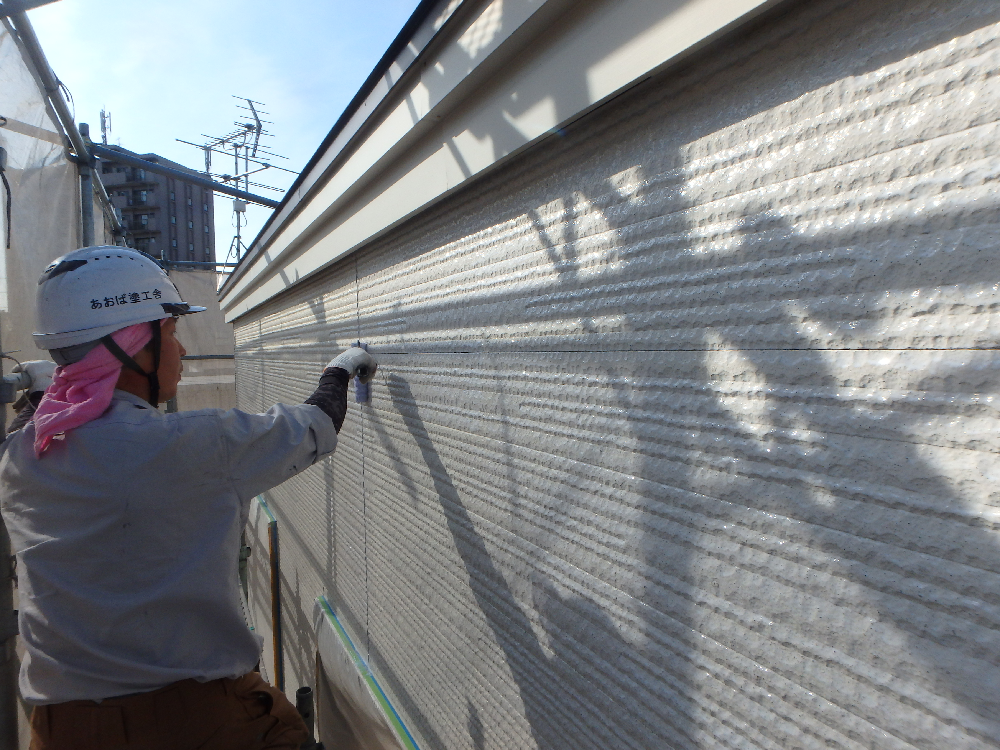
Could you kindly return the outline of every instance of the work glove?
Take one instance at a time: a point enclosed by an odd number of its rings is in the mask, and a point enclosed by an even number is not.
[[[27,376],[30,382],[26,389],[29,394],[44,391],[52,384],[54,372],[56,366],[54,362],[46,360],[34,360],[16,364],[12,369],[12,373],[22,373]]]
[[[363,349],[355,345],[338,355],[327,364],[326,369],[336,367],[347,371],[352,378],[356,376],[363,385],[370,382],[376,373],[378,365],[374,357]]]

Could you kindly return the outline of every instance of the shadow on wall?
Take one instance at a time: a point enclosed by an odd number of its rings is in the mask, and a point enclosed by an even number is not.
[[[996,419],[991,406],[975,394],[997,391],[996,363],[988,351],[954,353],[947,338],[970,335],[961,328],[915,344],[901,329],[941,326],[950,289],[982,285],[989,274],[981,249],[997,247],[998,198],[982,192],[967,210],[945,200],[962,179],[920,196],[925,212],[891,212],[891,199],[862,194],[866,176],[907,195],[909,174],[961,166],[972,148],[997,161],[991,126],[998,118],[988,108],[957,147],[882,166],[845,156],[856,140],[880,135],[830,129],[829,142],[811,132],[807,145],[829,151],[829,167],[810,175],[760,173],[752,186],[714,152],[727,128],[749,139],[811,118],[797,103],[827,96],[837,105],[863,110],[889,67],[1000,21],[1000,6],[983,2],[824,2],[796,5],[788,15],[698,58],[698,69],[628,95],[505,172],[513,191],[500,201],[508,219],[526,215],[554,272],[526,303],[486,286],[475,301],[507,306],[509,318],[463,321],[468,328],[580,320],[583,333],[605,333],[602,320],[618,317],[618,338],[606,336],[604,373],[618,419],[606,441],[637,448],[628,476],[606,490],[635,499],[632,554],[639,567],[613,570],[623,603],[619,608],[559,587],[539,570],[532,572],[530,603],[512,589],[511,574],[478,529],[434,443],[435,425],[402,376],[387,381],[392,403],[420,451],[478,605],[504,655],[538,748],[818,746],[831,737],[842,744],[932,746],[952,733],[952,746],[996,746],[1000,567],[995,530],[982,518],[984,474],[994,471],[995,439],[963,436],[961,425]],[[373,655],[384,682],[433,747],[447,746],[404,691],[404,682]],[[288,637],[311,643],[310,602],[298,602],[295,582],[285,581]],[[793,200],[765,189],[797,179],[832,192],[798,200],[818,206],[811,217],[784,211]],[[547,219],[534,207],[552,203],[553,164],[575,175],[578,189],[561,195],[561,217]],[[488,710],[468,700],[466,729],[473,748],[491,744]],[[922,120],[877,120],[889,135],[912,132],[914,145],[937,137]],[[565,539],[526,524],[511,530],[555,557]],[[946,294],[905,321],[906,297],[929,286]],[[594,264],[593,229],[578,220],[587,213],[599,215],[609,256]],[[854,206],[823,214],[824,199],[856,193],[873,208],[868,214]],[[649,330],[676,334],[674,351],[638,351]],[[506,451],[508,502],[528,504]],[[329,581],[338,581],[332,549],[327,560],[306,560]],[[370,423],[391,458],[392,446],[373,408]],[[446,328],[473,309],[427,317]],[[336,494],[330,462],[324,466],[328,512]],[[405,301],[389,315],[416,318],[421,312]],[[512,130],[475,134],[502,146]],[[574,519],[568,490],[555,517]],[[998,46],[992,33],[976,51],[986,57]],[[407,466],[399,465],[403,491],[413,491]],[[898,717],[886,717],[882,701],[901,706]],[[313,306],[317,327],[327,326],[323,306]],[[413,255],[428,252],[432,238],[414,244]],[[637,290],[629,297],[610,293],[617,284]],[[896,346],[879,341],[882,328],[898,338]],[[539,102],[525,96],[514,116]],[[987,330],[979,347],[996,348]],[[711,156],[723,177],[705,170]],[[775,111],[793,123],[766,120]],[[980,82],[980,102],[993,91]],[[962,88],[957,76],[941,85]],[[293,670],[312,674],[303,660]]]
[[[621,625],[598,602],[559,590],[540,574],[532,584],[549,642],[543,645],[462,502],[406,380],[390,374],[388,392],[427,467],[479,607],[504,652],[538,747],[642,747],[791,746],[838,734],[844,742],[884,737],[928,748],[954,730],[956,740],[991,745],[997,738],[1000,578],[1000,548],[995,531],[969,503],[977,488],[942,472],[925,448],[970,449],[942,424],[994,417],[993,408],[972,397],[998,388],[990,353],[979,351],[936,360],[925,351],[948,348],[947,341],[883,348],[900,372],[929,366],[921,380],[883,406],[864,395],[894,388],[869,379],[879,369],[864,354],[900,309],[874,300],[906,297],[917,289],[979,286],[983,281],[982,249],[995,232],[1000,205],[995,198],[968,209],[927,209],[806,230],[752,191],[721,196],[733,206],[714,219],[734,224],[723,247],[702,247],[706,229],[693,218],[697,189],[685,184],[685,167],[658,175],[638,161],[628,204],[602,213],[619,262],[644,253],[677,263],[644,311],[615,310],[635,332],[654,318],[676,327],[687,351],[632,352],[606,372],[631,439],[643,450],[632,490],[642,497],[639,544],[645,569],[619,582],[642,618],[642,638],[623,639]],[[754,61],[722,56],[717,69],[746,64],[743,90],[731,78],[696,81],[704,93],[671,124],[687,144],[840,80],[871,72],[1000,21],[1000,8],[969,2],[931,4],[896,1],[877,4],[818,2],[771,31],[761,30],[750,53],[770,50]],[[559,279],[540,296],[570,293],[570,303],[638,279],[614,266],[583,279],[574,216],[578,206],[601,207],[620,186],[608,173],[563,197],[567,234],[554,240],[536,214],[530,217]],[[665,220],[661,246],[626,247],[641,223]],[[893,719],[878,705],[851,697],[878,694],[916,710]],[[809,51],[796,67],[779,47],[806,25],[809,34],[792,48]],[[468,730],[474,747],[483,747],[484,727],[476,706],[469,704]],[[645,682],[650,693],[623,700],[634,681]],[[554,319],[564,311],[555,303],[533,307]],[[954,468],[975,470],[975,456],[962,454]],[[747,677],[763,665],[781,665],[756,681]],[[591,135],[578,149],[608,150]],[[636,143],[609,131],[620,151]],[[636,114],[637,127],[649,127],[649,111]],[[782,695],[799,696],[809,704],[784,704]],[[670,387],[685,397],[670,402],[662,389]],[[936,253],[939,263],[913,270]],[[546,539],[536,533],[531,542],[546,549]]]
[[[392,403],[416,443],[427,466],[449,527],[467,572],[469,585],[499,644],[508,658],[508,665],[522,693],[526,715],[539,747],[556,747],[566,740],[566,735],[538,736],[549,723],[547,717],[554,713],[570,713],[578,724],[588,725],[599,734],[604,732],[601,725],[614,705],[609,701],[594,700],[601,692],[588,696],[575,696],[558,688],[567,682],[566,672],[576,657],[572,654],[560,654],[559,641],[553,643],[554,651],[550,656],[538,641],[526,616],[502,573],[495,565],[430,438],[408,384],[397,375],[388,375],[387,383]],[[601,609],[582,597],[562,598],[551,584],[540,582],[546,588],[546,618],[575,635],[575,649],[595,646],[606,656],[614,650],[605,635],[615,632],[614,624]],[[482,723],[472,703],[468,726],[482,737]],[[406,470],[400,462],[396,468],[403,474]],[[371,418],[379,431],[377,416]]]

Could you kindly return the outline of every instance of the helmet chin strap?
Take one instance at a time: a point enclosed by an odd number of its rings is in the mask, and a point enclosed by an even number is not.
[[[149,396],[148,401],[156,408],[159,403],[159,393],[158,370],[160,362],[161,348],[161,320],[150,321],[152,332],[152,339],[153,367],[152,372],[146,372],[113,340],[111,335],[104,336],[100,339],[107,349],[126,367],[147,378],[149,385]]]

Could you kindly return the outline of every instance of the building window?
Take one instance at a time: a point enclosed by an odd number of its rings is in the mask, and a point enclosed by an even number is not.
[[[128,170],[127,169],[126,167],[116,167],[115,170],[116,173],[124,173]]]
[[[145,214],[138,215],[139,224],[143,227],[148,227],[148,221],[149,215]]]
[[[171,246],[174,248],[176,248],[178,244],[176,239],[172,239],[171,242]]]
[[[117,194],[117,196],[122,197],[127,197],[127,191],[118,191]]]
[[[175,193],[174,191],[170,191],[170,200],[173,201],[175,200]]]
[[[192,243],[190,244],[189,245],[189,252],[193,253],[194,249],[194,244]]]
[[[170,220],[171,224],[176,225],[176,217],[175,215],[171,215]]]
[[[209,207],[208,203],[204,203],[203,206],[203,210],[204,212],[208,212],[209,211]]]
[[[193,221],[188,221],[188,227],[189,229],[193,229],[194,225]]]
[[[193,206],[193,202],[192,198],[189,197],[187,200],[187,205],[190,206],[188,207]]]
[[[112,166],[108,165],[103,165],[102,168],[102,173],[104,174],[108,174],[113,173],[114,170]]]
[[[209,231],[209,227],[206,224],[203,228],[204,233],[206,233],[206,235]]]

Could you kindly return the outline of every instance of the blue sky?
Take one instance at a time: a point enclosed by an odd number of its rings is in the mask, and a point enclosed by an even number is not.
[[[379,0],[376,4],[342,0],[285,0],[279,3],[248,0],[63,0],[28,13],[54,71],[73,94],[77,121],[91,123],[92,138],[99,139],[100,109],[107,108],[112,118],[111,142],[140,153],[153,152],[195,168],[204,168],[201,150],[175,142],[176,138],[201,143],[201,133],[220,134],[230,131],[239,114],[233,94],[267,103],[274,151],[289,157],[289,162],[274,161],[297,171],[304,166],[417,5],[418,0]],[[231,202],[217,195],[217,249],[222,256],[232,237]],[[268,214],[267,209],[250,207],[246,232],[252,240]],[[271,171],[270,184],[286,188],[295,176]],[[280,193],[260,192],[280,199]]]

